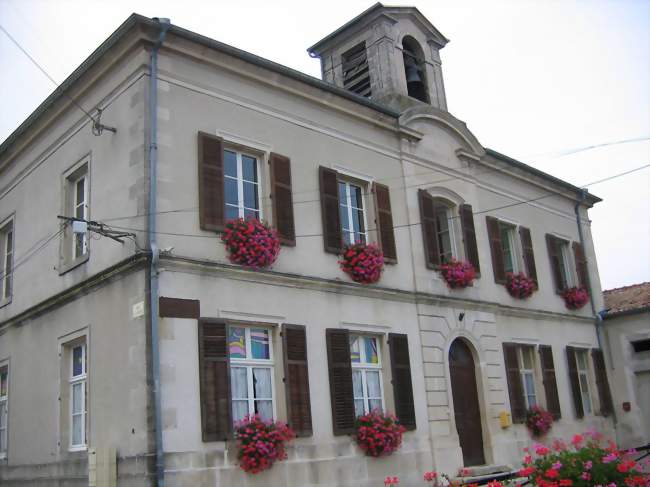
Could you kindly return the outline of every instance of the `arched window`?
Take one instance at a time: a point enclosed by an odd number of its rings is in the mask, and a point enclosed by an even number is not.
[[[429,103],[429,97],[427,92],[426,73],[423,52],[418,42],[410,36],[405,36],[402,42],[404,67],[407,85],[408,95],[425,103]]]

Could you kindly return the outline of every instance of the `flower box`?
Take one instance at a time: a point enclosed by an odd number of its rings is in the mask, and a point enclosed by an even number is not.
[[[580,309],[585,306],[589,299],[589,295],[587,291],[584,287],[573,287],[568,289],[567,289],[562,293],[567,309],[574,310]]]
[[[516,274],[512,273],[506,273],[506,282],[505,286],[511,296],[520,299],[525,299],[531,296],[535,290],[536,284],[534,280],[521,273]]]
[[[533,406],[527,411],[526,418],[526,425],[533,436],[540,437],[548,433],[552,427],[553,423],[553,417],[549,412],[538,406]]]
[[[276,260],[280,250],[280,242],[276,231],[265,222],[252,218],[246,219],[240,218],[227,221],[221,239],[224,243],[229,253],[230,262],[241,265],[249,269],[257,270],[271,266]]]
[[[363,284],[371,284],[376,282],[380,279],[384,264],[383,252],[374,244],[357,243],[345,247],[339,264],[342,270],[355,282]]]
[[[257,474],[272,467],[275,461],[285,460],[287,456],[285,447],[287,442],[291,441],[296,436],[292,429],[282,422],[266,421],[261,419],[259,415],[247,416],[241,421],[235,424],[235,436],[237,444],[239,465],[241,469],[248,473]]]
[[[389,455],[401,447],[403,434],[406,430],[394,415],[386,414],[376,410],[357,418],[355,438],[357,443],[367,456],[377,457]]]
[[[470,286],[476,277],[476,273],[474,268],[471,263],[464,261],[458,261],[452,258],[450,262],[442,264],[438,269],[447,284],[451,289],[464,288]]]

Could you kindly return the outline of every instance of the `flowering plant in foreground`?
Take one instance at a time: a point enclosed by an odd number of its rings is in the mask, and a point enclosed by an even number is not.
[[[524,299],[530,297],[533,293],[535,289],[535,281],[522,273],[515,274],[513,273],[506,273],[506,288],[511,296],[520,299]]]
[[[589,300],[589,296],[587,290],[583,287],[574,287],[567,289],[561,294],[564,299],[566,307],[573,310],[581,309]]]
[[[275,461],[284,460],[287,456],[284,444],[296,437],[295,433],[283,422],[266,421],[261,419],[259,415],[247,416],[243,420],[235,424],[235,435],[237,443],[239,464],[241,469],[247,472],[255,474],[270,468]]]
[[[468,262],[462,261],[458,261],[452,258],[450,262],[439,265],[439,272],[440,272],[450,288],[464,288],[470,285],[476,277],[476,272],[473,266]]]
[[[650,486],[650,475],[641,471],[636,461],[631,458],[634,451],[624,452],[618,451],[616,444],[610,440],[605,447],[599,433],[593,432],[582,435],[575,435],[569,447],[560,441],[556,441],[551,448],[538,444],[533,447],[535,455],[527,454],[523,461],[524,467],[519,471],[519,475],[529,477],[534,485],[542,487],[581,487],[586,486],[617,487]]]
[[[538,406],[533,406],[527,411],[526,418],[526,424],[528,428],[534,436],[543,436],[551,429],[553,422],[553,417],[549,412]]]
[[[224,231],[221,237],[229,253],[230,261],[250,269],[256,270],[268,267],[274,263],[280,251],[280,242],[276,231],[265,222],[252,218],[247,219],[237,218],[226,222]]]
[[[377,457],[389,455],[398,449],[401,445],[403,433],[407,430],[400,425],[397,418],[393,415],[385,414],[378,410],[357,417],[355,438],[360,448],[364,451],[367,456]]]
[[[383,252],[374,244],[367,244],[359,242],[345,247],[341,260],[339,262],[341,269],[351,277],[353,281],[364,284],[370,284],[379,281],[384,264]]]

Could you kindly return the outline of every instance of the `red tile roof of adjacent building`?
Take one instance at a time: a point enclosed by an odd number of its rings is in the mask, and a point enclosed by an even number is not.
[[[605,307],[608,311],[608,315],[627,312],[633,310],[650,307],[650,282],[642,283],[603,291]]]

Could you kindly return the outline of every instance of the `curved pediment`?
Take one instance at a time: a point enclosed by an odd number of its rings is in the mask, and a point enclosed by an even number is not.
[[[399,125],[406,127],[422,132],[425,136],[439,131],[441,128],[458,140],[461,152],[466,153],[469,158],[476,159],[481,159],[485,154],[485,150],[478,140],[467,127],[465,123],[454,117],[449,113],[445,111],[429,105],[424,105],[411,108],[402,113],[399,119]],[[427,130],[427,125],[431,126],[430,130]]]

